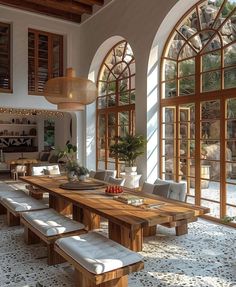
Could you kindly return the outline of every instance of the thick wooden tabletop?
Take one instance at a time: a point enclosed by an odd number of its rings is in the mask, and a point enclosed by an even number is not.
[[[113,199],[105,194],[105,188],[102,188],[94,190],[67,190],[60,188],[60,185],[67,182],[66,177],[34,176],[21,177],[21,180],[37,187],[52,195],[60,197],[80,207],[85,208],[103,217],[108,219],[117,224],[131,228],[135,228],[135,226],[140,226],[144,227],[149,226],[153,226],[157,224],[168,223],[185,219],[189,219],[207,212],[207,208],[206,210],[199,208],[193,208],[187,204],[180,204],[174,201],[163,199],[159,197],[150,196],[142,193],[135,193],[136,195],[144,198],[144,204],[138,207],[126,204]],[[125,189],[124,193],[134,193]],[[154,208],[149,208],[151,204],[157,206]]]

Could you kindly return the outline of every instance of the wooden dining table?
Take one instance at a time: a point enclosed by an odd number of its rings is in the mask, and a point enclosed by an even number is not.
[[[53,208],[63,214],[73,214],[73,219],[84,223],[88,230],[92,230],[100,227],[100,217],[108,219],[108,232],[110,238],[130,249],[136,251],[141,251],[143,244],[143,235],[152,235],[158,223],[170,227],[176,227],[176,235],[182,235],[187,233],[188,229],[187,227],[188,223],[196,220],[198,216],[209,212],[210,209],[184,203],[180,203],[176,201],[164,199],[160,197],[149,195],[140,192],[124,189],[124,194],[136,195],[144,200],[143,204],[139,206],[135,206],[118,201],[114,197],[105,195],[105,186],[95,189],[68,190],[59,187],[67,182],[66,177],[60,176],[24,176],[20,180],[39,188],[43,191],[49,193],[49,207]],[[89,178],[88,182],[92,183],[95,181]]]

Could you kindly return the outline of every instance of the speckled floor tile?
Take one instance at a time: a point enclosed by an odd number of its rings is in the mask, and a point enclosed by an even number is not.
[[[201,220],[189,225],[189,232],[187,235],[176,237],[174,229],[168,229],[163,227],[159,227],[156,236],[145,238],[143,251],[139,253],[144,257],[145,266],[145,270],[129,275],[129,287],[224,287],[236,287],[236,230]],[[73,287],[73,269],[66,263],[55,266],[48,266],[46,263],[46,248],[41,244],[26,246],[23,240],[23,227],[8,227],[4,224],[2,215],[0,218],[0,287],[37,287],[37,283],[44,287]],[[102,223],[102,233],[107,234],[107,223]]]

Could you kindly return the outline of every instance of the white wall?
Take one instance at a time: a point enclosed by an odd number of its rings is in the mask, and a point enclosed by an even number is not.
[[[104,57],[110,48],[121,39],[126,39],[130,44],[134,53],[136,61],[136,132],[146,135],[148,139],[147,154],[138,162],[139,170],[143,175],[143,179],[153,180],[158,175],[158,146],[159,132],[158,128],[159,89],[158,82],[159,78],[160,58],[167,37],[178,20],[197,0],[167,0],[163,1],[153,0],[113,0],[108,6],[79,26],[61,21],[18,11],[0,6],[0,21],[13,22],[13,36],[14,90],[13,95],[5,94],[0,94],[1,100],[0,106],[26,107],[55,108],[42,98],[27,96],[27,51],[27,31],[29,27],[67,35],[67,48],[66,57],[68,66],[75,67],[79,75],[96,80],[98,69]],[[79,147],[81,161],[91,168],[95,168],[95,105],[90,105],[85,112],[77,112],[77,140]]]
[[[136,60],[136,129],[137,133],[141,133],[148,136],[147,113],[147,74],[150,50],[154,39],[159,27],[167,14],[177,2],[176,0],[168,0],[164,1],[150,0],[146,1],[140,0],[114,0],[108,7],[102,10],[99,14],[80,26],[80,49],[82,57],[80,59],[80,71],[83,76],[91,75],[96,80],[97,71],[101,62],[105,55],[114,44],[114,40],[117,35],[117,43],[119,38],[123,38],[127,40],[131,46]],[[90,167],[95,166],[95,136],[92,132],[95,126],[90,118],[87,128],[87,153],[90,159],[89,161]],[[144,159],[140,159],[138,163],[138,169],[143,175],[142,179],[146,179],[148,167],[147,166],[147,154]],[[168,36],[169,30],[175,25],[170,18],[166,31],[166,36]],[[156,157],[152,165],[157,165],[157,154],[153,153],[152,158]],[[90,107],[87,114],[94,114],[94,110]],[[157,170],[155,167],[154,172],[157,177]],[[155,134],[155,142],[157,142],[157,134]],[[97,52],[101,49],[101,53]],[[181,1],[186,3],[186,0]]]
[[[44,31],[61,34],[65,36],[65,45],[64,49],[65,57],[65,68],[72,66],[78,71],[79,55],[79,26],[70,22],[63,21],[40,15],[6,7],[0,5],[0,21],[12,24],[12,52],[13,94],[8,94],[0,93],[0,106],[5,107],[30,108],[47,109],[54,109],[57,107],[49,103],[41,96],[28,96],[28,32],[28,28],[32,28]]]

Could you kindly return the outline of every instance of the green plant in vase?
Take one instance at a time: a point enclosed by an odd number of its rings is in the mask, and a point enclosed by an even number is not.
[[[67,140],[66,146],[63,150],[59,151],[58,155],[59,159],[63,159],[66,161],[65,168],[65,169],[67,173],[67,177],[69,181],[73,181],[84,180],[89,171],[87,168],[80,165],[77,158],[77,146],[73,145],[68,141]]]
[[[136,159],[140,156],[145,153],[146,140],[143,135],[134,135],[126,134],[126,135],[121,137],[121,136],[117,138],[117,142],[114,144],[110,146],[110,152],[112,157],[117,157],[120,161],[124,161],[127,168],[126,169],[127,172],[134,171],[136,171]]]

